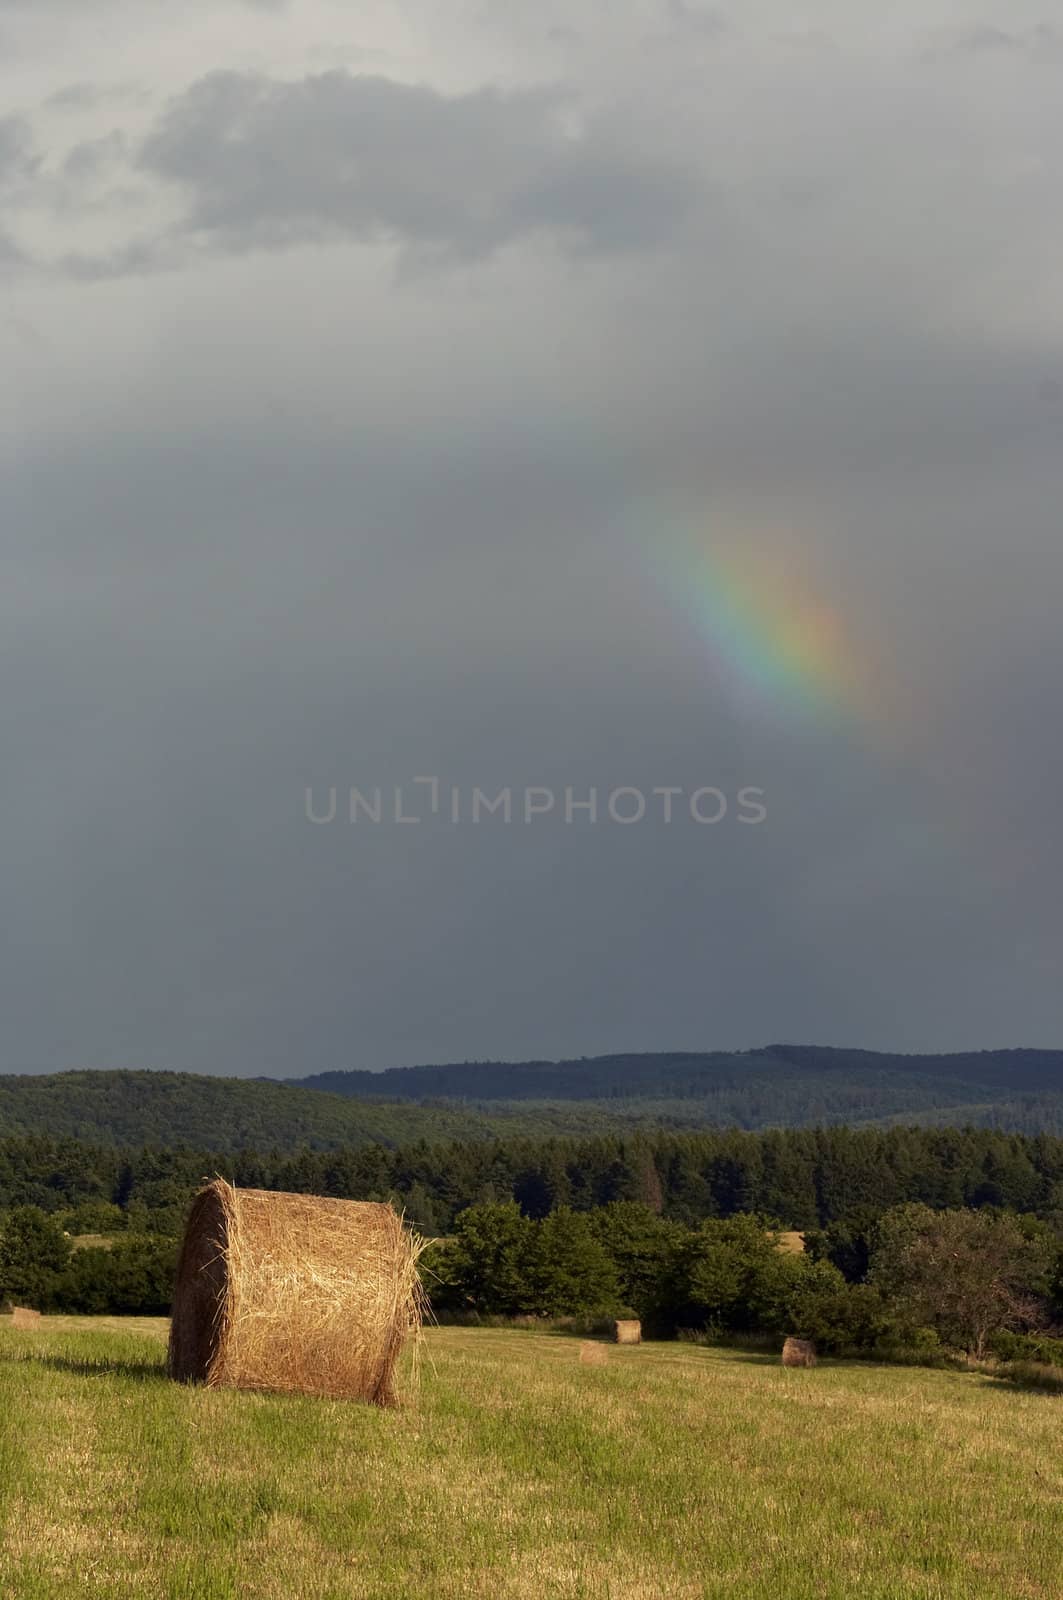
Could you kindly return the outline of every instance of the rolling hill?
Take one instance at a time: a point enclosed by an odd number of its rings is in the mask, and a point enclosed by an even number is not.
[[[1024,1050],[931,1056],[906,1056],[799,1046],[775,1046],[741,1053],[627,1055],[554,1062],[480,1062],[392,1069],[381,1073],[340,1072],[284,1081],[145,1071],[76,1071],[44,1076],[0,1075],[0,1136],[41,1134],[115,1145],[278,1150],[479,1139],[507,1136],[589,1135],[651,1127],[673,1130],[718,1126],[886,1125],[901,1122],[984,1126],[1028,1133],[1063,1133],[1063,1052]]]
[[[752,1082],[809,1083],[816,1081],[878,1083],[886,1090],[893,1081],[925,1085],[929,1092],[952,1095],[962,1089],[978,1099],[986,1088],[1004,1096],[1020,1092],[1063,1092],[1063,1051],[1021,1049],[929,1055],[911,1055],[811,1046],[774,1045],[761,1049],[733,1052],[628,1054],[552,1061],[485,1061],[367,1071],[330,1072],[286,1081],[347,1096],[394,1099],[537,1100],[591,1100],[605,1098],[691,1099],[726,1088],[746,1089]]]

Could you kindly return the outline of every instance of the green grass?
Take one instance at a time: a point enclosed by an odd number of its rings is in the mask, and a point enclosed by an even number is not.
[[[521,1330],[437,1329],[428,1333],[417,1406],[391,1414],[352,1404],[176,1387],[162,1377],[164,1322],[49,1317],[38,1332],[0,1331],[0,1592],[23,1599],[177,1600],[517,1600],[521,1597],[770,1600],[1058,1599],[1063,1590],[1062,1400],[1007,1388],[981,1374],[840,1364],[793,1372],[762,1356],[672,1344],[610,1349],[604,1367],[580,1365],[578,1341]]]

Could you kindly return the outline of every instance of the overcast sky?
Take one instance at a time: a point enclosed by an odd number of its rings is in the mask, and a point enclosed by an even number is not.
[[[905,1050],[1060,1044],[1063,635],[1062,29],[1043,0],[700,4],[700,0],[258,0],[0,0],[8,98],[0,124],[3,433],[0,1071],[133,1066],[279,1076],[440,1060],[821,1042]],[[715,823],[690,816],[695,790],[718,790],[728,809]],[[471,821],[473,789],[513,804]],[[351,786],[381,813],[348,821]],[[765,820],[738,799],[762,789]]]

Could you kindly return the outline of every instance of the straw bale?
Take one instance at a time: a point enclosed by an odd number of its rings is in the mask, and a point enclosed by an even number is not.
[[[815,1347],[812,1341],[793,1337],[788,1337],[785,1341],[782,1352],[782,1365],[790,1367],[814,1367],[816,1363],[816,1354]]]
[[[408,1233],[390,1205],[234,1188],[219,1178],[202,1189],[193,1202],[178,1263],[168,1356],[169,1374],[179,1381],[249,1389],[357,1398],[381,1405],[396,1404],[395,1367],[407,1338],[418,1335],[424,1303],[416,1262],[424,1243]]]

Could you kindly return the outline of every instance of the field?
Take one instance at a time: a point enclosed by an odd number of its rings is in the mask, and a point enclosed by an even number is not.
[[[427,1335],[417,1407],[390,1414],[352,1404],[180,1388],[163,1378],[163,1321],[50,1317],[37,1332],[0,1331],[0,1591],[22,1600],[151,1597],[161,1600],[408,1600],[521,1600],[526,1597],[638,1600],[855,1600],[1054,1598],[1063,1593],[1063,1481],[1059,1398],[1008,1389],[979,1374],[838,1364],[794,1372],[758,1355],[665,1344],[609,1349],[605,1366],[580,1365],[578,1341],[534,1332],[434,1329]]]

